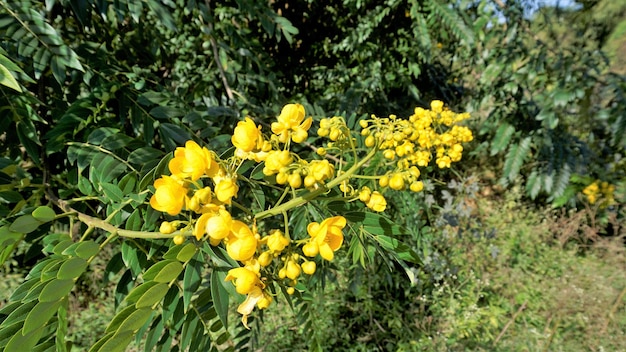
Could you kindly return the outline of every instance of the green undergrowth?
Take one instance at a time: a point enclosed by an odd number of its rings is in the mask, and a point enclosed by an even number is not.
[[[267,351],[315,350],[336,351],[611,351],[626,350],[626,260],[623,243],[619,237],[590,239],[582,233],[590,230],[585,217],[578,214],[557,214],[522,206],[514,191],[495,200],[480,198],[472,202],[471,216],[440,227],[434,231],[426,267],[422,269],[413,268],[417,278],[411,282],[401,269],[390,271],[386,268],[371,273],[350,267],[347,261],[338,263],[337,280],[326,285],[326,290],[310,302],[317,313],[311,328],[305,330],[299,323],[298,308],[292,309],[282,300],[279,308],[267,311],[261,326],[260,347]],[[369,282],[356,292],[347,282],[360,275]]]

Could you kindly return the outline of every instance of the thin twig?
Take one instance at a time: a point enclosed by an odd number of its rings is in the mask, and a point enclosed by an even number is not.
[[[497,337],[494,342],[494,346],[497,345],[497,344],[502,337],[510,326],[515,320],[520,313],[525,309],[527,305],[527,301],[525,301],[519,308],[513,316],[507,323]]]
[[[227,95],[230,101],[234,101],[233,93],[228,83],[223,66],[221,64],[219,57],[218,47],[216,41],[214,37],[214,29],[212,20],[213,18],[212,13],[210,13],[210,18],[207,24],[209,28],[210,32],[209,38],[213,51],[214,56],[214,60],[217,66]],[[210,1],[206,0],[205,2],[209,12],[211,12],[211,8]]]

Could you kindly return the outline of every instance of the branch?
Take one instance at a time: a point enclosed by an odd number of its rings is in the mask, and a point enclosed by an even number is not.
[[[226,91],[226,93],[230,101],[234,101],[233,92],[229,85],[222,65],[219,59],[219,54],[217,44],[213,35],[214,31],[213,23],[210,19],[207,24],[209,28],[211,34],[209,36],[209,40],[211,44],[213,52],[215,62],[218,68],[222,82]],[[210,1],[206,0],[205,2],[210,14],[211,10]],[[210,18],[213,18],[212,14]]]

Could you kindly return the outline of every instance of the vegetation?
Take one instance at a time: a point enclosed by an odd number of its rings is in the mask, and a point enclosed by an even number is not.
[[[626,5],[608,0],[580,0],[571,8],[545,6],[529,13],[530,1],[461,1],[450,3],[438,0],[216,1],[123,1],[24,0],[0,2],[0,243],[0,349],[45,351],[202,350],[522,350],[626,350],[626,288],[624,240],[626,224],[626,64],[620,54],[626,45]]]

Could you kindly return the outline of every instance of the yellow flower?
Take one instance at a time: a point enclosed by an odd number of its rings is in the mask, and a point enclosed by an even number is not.
[[[206,234],[217,243],[229,235],[231,230],[232,220],[230,213],[221,207],[217,212],[210,212],[202,214],[197,221],[193,233],[197,240],[201,240],[204,236]]]
[[[346,219],[342,216],[336,216],[324,220],[320,223],[314,222],[310,223],[307,227],[307,231],[311,238],[310,242],[315,244],[312,246],[317,246],[320,255],[326,260],[331,261],[334,256],[333,252],[339,249],[343,242],[343,237],[342,230],[346,224]]]
[[[181,178],[189,178],[195,181],[205,174],[210,175],[216,171],[217,165],[212,159],[212,157],[208,149],[202,148],[192,140],[186,142],[185,147],[178,147],[174,153],[174,157],[168,164],[170,170],[172,174]]]
[[[237,220],[233,220],[231,227],[231,233],[227,239],[226,246],[227,252],[232,259],[239,261],[246,261],[252,258],[257,249],[257,239],[246,224]]]
[[[443,102],[439,100],[433,100],[431,103],[431,110],[436,113],[441,113],[443,110]]]
[[[256,304],[261,309],[267,308],[271,302],[272,298],[267,294],[263,292],[264,285],[261,281],[258,274],[246,268],[239,267],[239,268],[230,269],[224,281],[229,281],[233,280],[237,292],[247,296],[244,302],[238,306],[237,311],[238,313],[242,314],[242,322],[247,329],[247,317],[253,310]]]
[[[310,166],[310,175],[313,176],[316,181],[321,182],[325,180],[333,177],[335,171],[334,167],[328,160],[324,159],[325,160],[315,160],[311,161]]]
[[[246,117],[244,121],[240,121],[235,128],[233,135],[231,139],[233,145],[244,152],[250,152],[256,149],[260,149],[263,144],[263,138],[261,134],[261,126],[257,127],[252,119]]]
[[[223,203],[230,204],[232,197],[236,196],[238,191],[238,187],[234,179],[227,177],[222,178],[216,183],[214,191],[218,200]]]
[[[264,167],[263,172],[266,176],[270,176],[279,173],[280,169],[290,164],[293,160],[291,154],[286,150],[278,151],[274,150],[269,152],[266,158]]]
[[[315,273],[316,269],[316,263],[313,261],[305,261],[301,266],[302,270],[305,274],[312,275]]]
[[[371,209],[377,212],[383,212],[386,208],[387,203],[386,200],[382,194],[377,191],[375,191],[371,193],[371,194],[368,201],[366,202],[366,206]]]
[[[187,190],[183,185],[184,183],[171,176],[164,175],[155,181],[154,186],[156,189],[154,194],[150,200],[150,204],[156,211],[166,212],[170,215],[175,215],[179,214],[188,199]]]
[[[286,264],[286,277],[292,280],[295,280],[300,276],[301,272],[301,268],[299,264],[293,260],[288,260]]]
[[[282,143],[286,143],[290,137],[295,143],[302,143],[308,136],[308,130],[312,123],[312,118],[310,117],[305,120],[305,108],[300,104],[286,104],[283,108],[280,115],[277,118],[277,122],[272,123],[271,129],[274,134],[278,136],[278,140]]]
[[[279,253],[284,250],[284,249],[290,242],[288,238],[286,238],[280,230],[272,230],[267,238],[267,245],[272,253]]]

